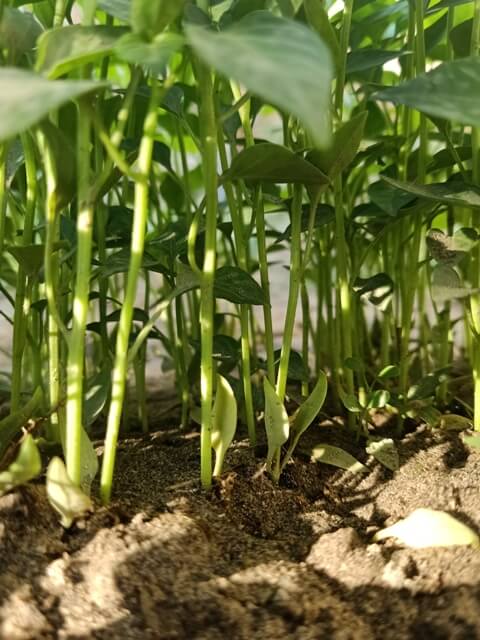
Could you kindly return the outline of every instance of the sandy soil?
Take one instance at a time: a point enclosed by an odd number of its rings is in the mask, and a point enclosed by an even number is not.
[[[250,449],[246,440],[239,440],[228,454],[226,472],[210,493],[202,492],[197,482],[199,433],[182,434],[168,428],[171,418],[164,418],[160,430],[146,437],[124,440],[120,447],[115,499],[109,509],[98,506],[94,513],[64,532],[47,503],[41,482],[0,498],[0,638],[11,640],[45,638],[76,639],[99,638],[123,639],[248,640],[390,639],[469,640],[480,638],[480,552],[466,547],[418,550],[401,548],[390,541],[380,544],[371,542],[374,532],[423,506],[445,510],[480,531],[480,452],[466,448],[458,434],[431,432],[422,427],[399,444],[402,467],[394,474],[370,459],[343,429],[322,423],[311,430],[303,447],[320,442],[341,445],[372,467],[368,475],[355,475],[298,457],[287,469],[280,488],[259,472],[265,448]]]

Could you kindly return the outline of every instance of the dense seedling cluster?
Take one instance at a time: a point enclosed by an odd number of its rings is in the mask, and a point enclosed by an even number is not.
[[[395,415],[400,436],[407,416],[435,425],[458,413],[480,430],[480,248],[477,217],[480,206],[480,1],[438,0],[103,0],[0,1],[0,267],[1,315],[11,326],[11,371],[2,371],[2,386],[9,399],[9,413],[0,423],[0,489],[7,490],[38,475],[43,470],[39,449],[48,457],[47,491],[65,526],[90,504],[90,486],[99,471],[102,501],[110,501],[119,428],[128,429],[127,384],[134,385],[140,426],[147,432],[146,363],[153,348],[162,350],[164,364],[174,370],[184,428],[198,415],[201,426],[201,482],[207,489],[218,474],[239,422],[246,425],[252,446],[264,424],[268,443],[266,471],[277,480],[303,434],[319,414],[329,389],[329,406],[384,464],[396,466],[392,440],[378,442],[371,428],[372,413],[381,410]],[[274,335],[270,278],[279,250],[290,257],[283,277],[288,293],[282,336]],[[318,459],[348,466],[347,453],[320,445],[315,451]],[[105,447],[100,469],[91,438],[93,424],[104,424]],[[453,368],[455,360],[463,366],[462,377]]]

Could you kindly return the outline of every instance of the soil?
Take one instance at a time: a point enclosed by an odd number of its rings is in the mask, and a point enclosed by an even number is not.
[[[480,551],[464,547],[414,550],[402,547],[390,540],[379,544],[372,542],[373,533],[423,506],[445,510],[480,531],[480,452],[467,449],[458,433],[431,431],[422,426],[398,443],[402,467],[394,474],[373,461],[345,430],[326,421],[310,429],[301,449],[320,442],[342,446],[371,467],[369,474],[356,475],[312,461],[300,453],[287,468],[279,487],[261,473],[264,447],[250,448],[246,440],[238,440],[227,455],[225,473],[208,494],[199,488],[199,436],[196,430],[186,434],[167,428],[173,417],[163,417],[161,429],[147,436],[124,438],[119,448],[114,501],[108,509],[97,505],[95,511],[67,530],[62,529],[47,502],[41,481],[0,498],[0,638],[7,640],[108,638],[112,639],[261,640],[385,639],[473,640],[480,637]]]

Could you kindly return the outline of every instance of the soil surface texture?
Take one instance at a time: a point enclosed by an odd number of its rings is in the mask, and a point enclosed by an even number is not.
[[[459,434],[419,428],[398,443],[401,465],[396,473],[387,470],[367,455],[346,430],[327,422],[313,426],[302,443],[302,450],[321,442],[341,446],[371,467],[368,474],[354,474],[312,461],[300,453],[287,468],[278,487],[262,473],[263,446],[252,450],[245,439],[237,441],[227,455],[225,472],[208,494],[199,488],[199,432],[183,434],[164,426],[149,436],[124,438],[119,447],[114,500],[108,509],[97,505],[94,512],[64,531],[46,500],[43,482],[32,484],[0,498],[0,638],[4,640],[51,639],[180,640],[347,640],[388,639],[480,640],[480,551],[465,547],[414,550],[402,547],[392,540],[374,544],[373,533],[422,507],[445,510],[480,532],[480,452],[466,448]]]

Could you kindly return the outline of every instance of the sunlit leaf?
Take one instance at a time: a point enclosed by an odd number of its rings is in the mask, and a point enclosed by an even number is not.
[[[373,538],[376,542],[387,538],[394,537],[406,546],[414,548],[421,548],[451,546],[457,545],[479,547],[480,539],[474,531],[447,513],[427,508],[421,508],[416,510],[406,518],[378,532]]]
[[[216,456],[215,461],[214,476],[219,476],[222,471],[225,454],[233,439],[237,424],[237,403],[232,389],[229,383],[223,376],[217,375],[217,387],[213,409],[212,423],[212,447],[215,451]]]
[[[369,469],[350,454],[341,448],[326,444],[319,444],[314,447],[311,452],[311,455],[314,461],[335,466],[354,473],[364,473],[369,471]]]
[[[298,441],[299,437],[307,430],[320,411],[325,401],[328,385],[327,377],[323,371],[320,371],[317,382],[311,393],[301,405],[292,420],[290,428],[293,438]]]
[[[72,482],[68,475],[64,462],[58,457],[54,457],[50,462],[47,469],[46,480],[46,485],[47,497],[50,503],[60,516],[60,521],[63,527],[69,528],[75,519],[82,516],[93,507],[91,499],[78,487]]]
[[[10,464],[7,470],[0,473],[0,495],[19,485],[26,483],[40,474],[42,465],[39,450],[31,434],[26,434],[21,444],[15,461]]]
[[[268,443],[267,464],[267,468],[270,466],[276,453],[279,449],[288,439],[290,429],[288,415],[284,406],[273,387],[266,377],[264,378],[265,408],[265,425]]]
[[[390,470],[395,471],[399,469],[400,463],[399,454],[394,442],[391,438],[386,438],[370,436],[367,442],[366,452],[371,455],[383,465]]]

